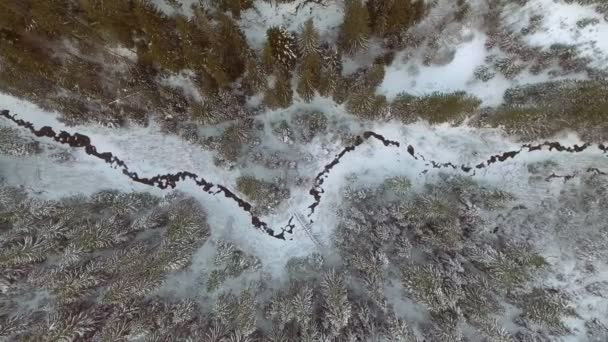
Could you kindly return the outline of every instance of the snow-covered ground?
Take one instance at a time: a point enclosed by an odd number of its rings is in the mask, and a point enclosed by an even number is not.
[[[266,1],[258,1],[254,2],[254,7],[245,11],[241,14],[240,25],[246,36],[249,46],[255,49],[261,49],[266,39],[266,30],[274,26],[282,26],[290,31],[299,32],[301,27],[307,20],[312,18],[315,26],[318,30],[322,41],[326,41],[331,42],[335,41],[337,29],[343,21],[344,12],[341,1],[327,1],[325,5],[321,6],[312,1],[305,5],[303,0],[296,1],[282,3]]]
[[[406,176],[420,186],[439,172],[420,159],[416,160],[409,155],[405,147],[411,145],[428,160],[475,165],[498,153],[519,149],[520,144],[497,129],[477,129],[469,127],[430,126],[424,122],[405,126],[394,121],[365,127],[402,144],[400,148],[384,146],[372,138],[353,152],[347,154],[332,171],[323,185],[325,192],[318,210],[312,218],[315,222],[311,230],[324,241],[328,241],[334,225],[335,210],[341,203],[341,189],[348,184],[348,176],[355,173],[362,184],[371,185],[396,175]],[[185,170],[197,173],[209,181],[236,189],[236,179],[244,170],[227,170],[213,165],[213,153],[175,137],[162,134],[153,123],[147,128],[116,129],[88,126],[65,127],[55,119],[55,113],[48,113],[25,101],[2,95],[1,101],[6,108],[40,127],[42,123],[61,129],[88,135],[100,151],[110,151],[127,163],[131,169],[146,177]],[[54,163],[49,157],[53,149],[43,154],[19,159],[0,157],[1,175],[8,183],[25,186],[33,194],[52,198],[78,193],[88,194],[102,189],[115,188],[125,191],[151,191],[157,194],[160,190],[134,183],[110,166],[88,156],[82,151],[76,151],[76,161],[65,164]],[[302,230],[297,228],[289,242],[281,242],[254,229],[249,222],[249,216],[234,203],[222,197],[206,194],[192,182],[179,183],[177,189],[198,197],[210,214],[211,225],[218,236],[229,234],[226,230],[230,220],[231,235],[246,251],[261,258],[264,264],[278,271],[281,266],[277,261],[301,254],[305,255],[315,247]],[[559,165],[553,171],[560,174],[567,174],[589,167],[608,170],[608,159],[601,155],[601,150],[591,148],[582,153],[572,154],[561,152],[537,151],[518,155],[515,159],[495,164],[476,173],[473,178],[496,185],[532,201],[550,194],[531,191],[528,181],[527,164],[550,159]],[[308,214],[308,207],[314,199],[307,193],[311,185],[291,189],[292,197],[281,206],[276,215],[262,218],[273,228],[283,227],[293,213]],[[308,145],[309,152],[318,157],[298,171],[313,178],[344,147],[340,142],[330,145]],[[582,143],[574,134],[559,138],[563,144]],[[551,195],[559,191],[559,180],[554,180]],[[443,168],[442,172],[460,172]],[[56,143],[41,141],[52,147]],[[23,134],[27,137],[29,133],[23,130]],[[549,191],[543,188],[535,191]],[[333,111],[341,109],[334,106]]]
[[[310,229],[325,245],[329,244],[337,221],[337,211],[343,202],[342,191],[346,186],[373,186],[390,177],[405,176],[411,180],[415,189],[435,179],[439,172],[462,174],[460,170],[434,170],[422,158],[414,159],[404,147],[411,145],[428,160],[475,165],[498,153],[517,150],[522,145],[499,129],[480,129],[467,126],[429,125],[423,122],[406,125],[399,122],[374,123],[357,121],[330,99],[316,98],[311,104],[295,103],[291,108],[260,113],[258,118],[267,125],[279,118],[292,115],[304,108],[323,112],[355,132],[369,130],[401,143],[401,148],[384,146],[372,138],[343,157],[324,182],[321,204],[310,218],[315,221]],[[48,112],[29,102],[0,93],[0,109],[7,109],[38,127],[46,126],[87,135],[100,152],[110,151],[129,165],[130,169],[145,177],[182,171],[194,172],[210,182],[223,185],[235,191],[237,177],[252,170],[240,169],[228,170],[213,164],[214,152],[189,143],[178,137],[163,134],[155,123],[145,127],[111,129],[97,126],[66,127],[58,119],[58,113]],[[500,74],[486,82],[475,79],[474,73],[490,53],[486,48],[487,35],[476,28],[464,27],[453,42],[454,57],[448,64],[424,66],[421,55],[402,50],[386,68],[386,76],[376,91],[391,100],[402,91],[416,95],[463,90],[478,97],[488,106],[500,105],[505,90],[512,86],[556,80],[547,73],[532,75],[527,69],[510,81]],[[42,154],[19,158],[0,156],[0,177],[9,184],[22,186],[33,196],[56,198],[79,193],[90,194],[108,187],[125,191],[149,191],[159,195],[161,190],[132,182],[120,172],[78,150],[73,150],[74,161],[57,163],[50,155],[65,148],[41,137],[45,150]],[[543,15],[539,29],[525,37],[527,44],[547,48],[553,43],[575,44],[582,55],[591,59],[594,67],[604,69],[608,66],[608,22],[590,7],[549,0],[532,0],[503,18],[508,27],[519,31],[535,13]],[[230,239],[246,253],[260,258],[264,270],[279,278],[284,272],[284,265],[288,258],[307,255],[319,248],[298,225],[285,242],[269,236],[251,226],[249,215],[230,200],[205,193],[191,181],[178,183],[178,189],[196,197],[207,211],[214,239]],[[543,150],[520,154],[504,162],[496,163],[469,176],[478,181],[513,193],[522,205],[533,208],[546,199],[557,198],[568,189],[577,186],[577,177],[567,184],[560,178],[532,182],[529,165],[550,160],[554,164],[547,174],[570,175],[592,167],[608,171],[608,157],[595,147],[580,153],[571,153]],[[314,19],[324,41],[334,42],[336,29],[343,19],[342,2],[330,1],[324,6],[301,5],[303,1],[280,4],[256,0],[254,8],[244,11],[239,22],[252,49],[262,49],[268,27],[280,24],[295,32],[309,17]],[[577,309],[583,318],[604,317],[603,324],[608,324],[608,303],[586,294],[585,286],[608,279],[608,267],[601,264],[592,278],[580,270],[569,254],[563,254],[557,241],[532,241],[560,274],[559,279],[545,279],[546,283],[564,289],[576,298]],[[297,173],[311,179],[345,147],[342,141],[326,139],[314,139],[312,144],[303,146],[304,152],[314,156],[313,160],[298,165]],[[277,231],[296,213],[307,215],[314,199],[308,194],[312,184],[290,188],[291,196],[275,213],[261,218]],[[189,284],[205,264],[209,253],[205,245],[195,256],[189,271],[172,280],[176,283]],[[181,88],[196,100],[201,100],[187,72],[163,80],[167,84]],[[564,134],[553,139],[567,145],[584,143],[574,134]],[[574,319],[567,324],[579,332],[571,341],[583,341],[581,319]],[[597,19],[598,23],[579,28],[576,23],[585,18]],[[361,61],[350,59],[347,66],[350,73],[358,68]],[[176,9],[158,0],[162,10],[172,14]],[[192,1],[183,1],[182,11],[187,15]],[[11,126],[10,122],[0,118],[0,125]],[[584,78],[584,75],[568,75],[567,78]],[[261,143],[279,146],[275,140]],[[26,130],[21,130],[24,137],[32,138]],[[256,168],[255,174],[264,173],[264,168]]]
[[[575,45],[581,55],[592,59],[592,66],[606,70],[608,64],[608,20],[601,14],[596,12],[592,6],[584,6],[575,2],[568,4],[563,1],[545,0],[527,1],[525,6],[505,16],[504,21],[513,30],[518,31],[527,24],[532,16],[537,15],[542,16],[540,27],[526,38],[528,44],[534,46],[545,47],[555,44],[562,44]],[[596,21],[585,26],[581,23],[584,19]]]

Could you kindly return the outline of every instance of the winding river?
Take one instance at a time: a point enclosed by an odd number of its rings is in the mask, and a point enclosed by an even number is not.
[[[252,225],[275,238],[285,240],[285,233],[291,234],[295,227],[292,216],[288,223],[278,231],[271,229],[268,224],[252,213],[252,204],[241,198],[225,186],[211,183],[195,173],[182,171],[172,174],[157,175],[150,178],[138,176],[137,172],[131,171],[126,163],[111,152],[99,152],[88,136],[77,133],[71,134],[65,131],[57,132],[47,125],[37,130],[33,123],[19,119],[7,110],[1,110],[0,116],[10,120],[18,126],[27,129],[37,137],[44,137],[52,139],[58,143],[68,145],[75,148],[84,148],[86,154],[102,160],[106,163],[121,170],[123,174],[135,182],[163,189],[175,188],[178,182],[188,179],[193,181],[206,192],[212,195],[222,194],[228,199],[233,201],[250,216]],[[450,162],[439,162],[432,160],[427,160],[423,155],[415,153],[415,148],[411,145],[405,146],[408,153],[413,159],[425,161],[433,169],[449,168],[475,174],[475,170],[489,167],[493,164],[502,162],[514,158],[520,154],[546,149],[570,153],[578,153],[596,145],[604,154],[608,153],[608,147],[603,144],[595,145],[587,142],[582,145],[565,146],[558,142],[547,142],[535,145],[527,144],[523,145],[517,150],[505,152],[490,156],[484,161],[476,165],[457,165]],[[346,147],[329,163],[317,174],[309,193],[315,200],[308,208],[310,209],[309,217],[313,214],[316,208],[320,203],[324,191],[323,187],[324,180],[345,155],[356,150],[358,146],[370,139],[375,139],[381,142],[384,146],[392,148],[401,148],[401,143],[388,139],[378,133],[367,131],[356,137],[354,143]],[[546,179],[562,178],[566,181],[578,175],[558,175],[554,173]],[[607,173],[596,168],[590,168],[584,171],[608,176]],[[427,168],[423,173],[429,172]]]

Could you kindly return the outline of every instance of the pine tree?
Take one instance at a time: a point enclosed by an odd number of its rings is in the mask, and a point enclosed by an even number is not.
[[[0,4],[0,29],[8,30],[12,30],[14,32],[21,32],[25,31],[27,25],[26,12],[24,8],[24,4],[22,2],[21,4],[13,2],[7,1],[2,1]]]
[[[245,69],[247,49],[247,43],[244,34],[233,19],[226,15],[219,15],[216,36],[219,37],[218,41],[219,45],[214,47],[220,54],[222,63],[232,82],[242,75]]]
[[[351,317],[352,308],[347,296],[347,290],[343,276],[334,271],[330,271],[324,275],[321,285],[322,291],[325,301],[325,314],[328,321],[329,329],[329,334],[332,336],[338,336],[341,332],[348,324]]]
[[[262,65],[261,60],[256,57],[254,53],[251,53],[247,60],[246,64],[244,77],[243,82],[246,88],[250,93],[247,95],[252,95],[267,88],[267,76]]]
[[[333,95],[341,75],[341,57],[338,51],[334,48],[326,46],[321,50],[322,64],[318,89],[321,95],[328,97]]]
[[[282,27],[272,27],[267,30],[266,37],[267,35],[267,41],[264,47],[263,54],[263,62],[270,71],[274,68],[279,67],[289,70],[292,68],[295,63],[297,57],[296,50],[296,42],[292,34]]]
[[[299,51],[303,55],[315,54],[319,54],[319,34],[317,30],[314,26],[313,18],[309,18],[304,24],[301,28],[301,32],[297,39]]]
[[[310,102],[314,96],[315,90],[319,88],[320,84],[320,74],[322,61],[321,59],[319,47],[319,35],[314,26],[312,19],[309,19],[304,25],[298,39],[298,44],[299,50],[302,56],[302,62],[300,66],[300,77],[298,81],[297,90],[298,94],[307,102]]]
[[[368,9],[362,4],[360,0],[346,0],[344,20],[341,27],[339,45],[342,50],[343,51],[348,54],[353,54],[366,47],[370,35],[369,22],[369,16]]]
[[[383,37],[396,36],[421,19],[425,10],[423,0],[369,0],[367,5],[370,15],[372,32]]]
[[[314,96],[315,90],[319,87],[320,81],[320,63],[319,59],[312,56],[308,56],[304,58],[303,63],[301,67],[300,77],[298,81],[297,89],[296,89],[298,93],[306,102],[310,102]]]
[[[129,49],[134,47],[133,35],[137,27],[137,21],[133,20],[134,14],[134,6],[132,1],[116,0],[79,0],[80,9],[84,12],[84,15],[90,27],[94,27],[98,36],[113,42],[118,41]]]
[[[346,107],[349,112],[362,116],[368,116],[373,107],[375,95],[372,88],[365,87],[361,86],[351,90],[351,91],[347,98]]]
[[[180,46],[180,40],[176,34],[175,23],[152,4],[144,0],[135,1],[134,14],[138,24],[138,28],[143,35],[143,39],[138,42],[138,56],[141,61],[177,72],[182,70],[184,66],[183,55]]]
[[[66,0],[48,0],[46,1],[34,1],[30,3],[30,19],[33,24],[34,22],[34,29],[43,34],[53,38],[57,38],[75,28],[75,23],[72,21],[73,17],[70,12],[69,2]]]
[[[278,71],[274,73],[275,79],[274,86],[266,92],[264,99],[264,103],[271,109],[283,108],[287,108],[292,104],[293,98],[293,92],[290,81],[291,79],[289,73],[282,71]]]

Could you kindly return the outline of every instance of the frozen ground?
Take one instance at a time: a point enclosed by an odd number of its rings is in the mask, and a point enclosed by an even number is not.
[[[354,133],[370,130],[401,143],[401,148],[383,146],[379,141],[371,139],[349,153],[334,167],[322,186],[324,191],[321,202],[313,216],[312,232],[325,246],[329,245],[338,220],[337,212],[343,203],[342,193],[345,187],[373,187],[389,177],[406,176],[417,190],[437,178],[438,170],[433,170],[424,160],[411,158],[405,147],[411,145],[428,160],[475,165],[498,153],[520,149],[521,144],[499,129],[480,129],[467,126],[451,127],[447,125],[431,126],[422,122],[406,125],[397,122],[375,123],[357,121],[331,100],[317,97],[311,104],[295,103],[291,108],[258,114],[258,118],[267,124],[305,108],[324,112]],[[88,135],[100,151],[111,151],[143,177],[189,170],[211,182],[224,185],[236,192],[236,178],[252,170],[240,169],[228,170],[213,164],[214,152],[162,133],[154,122],[146,128],[112,129],[94,126],[66,127],[57,120],[57,113],[49,113],[31,103],[0,93],[0,109],[7,109],[39,127],[48,125],[56,129]],[[487,82],[476,81],[474,74],[477,67],[484,64],[489,53],[485,47],[487,35],[474,27],[466,27],[454,42],[455,56],[448,64],[424,66],[421,55],[401,51],[386,69],[386,76],[376,91],[391,100],[402,91],[416,95],[464,90],[478,97],[488,106],[500,105],[505,90],[511,86],[542,82],[556,79],[546,73],[534,76],[526,70],[510,81],[499,74]],[[118,171],[80,151],[73,151],[74,160],[60,164],[50,156],[65,148],[41,138],[45,148],[42,154],[21,158],[0,156],[0,176],[9,184],[23,186],[33,197],[54,198],[81,193],[90,194],[103,189],[113,188],[123,191],[149,191],[159,195],[162,190],[131,182]],[[608,171],[608,157],[595,147],[576,154],[545,150],[519,154],[514,158],[477,171],[471,178],[513,193],[522,206],[534,208],[580,186],[580,176],[566,182],[559,178],[544,180],[552,173],[560,175],[581,174],[590,167]],[[214,239],[230,239],[246,252],[259,258],[264,270],[280,279],[284,274],[284,264],[290,257],[305,256],[315,251],[323,252],[299,226],[283,241],[272,238],[251,226],[250,217],[233,202],[203,192],[190,181],[179,184],[177,189],[195,196],[206,210]],[[555,43],[575,44],[583,56],[591,58],[593,66],[603,69],[608,61],[608,23],[590,7],[547,0],[534,0],[502,19],[510,27],[518,31],[535,14],[543,14],[540,28],[526,38],[529,44],[546,48]],[[284,4],[256,0],[255,7],[242,13],[240,24],[251,46],[256,49],[262,48],[266,30],[273,25],[283,25],[294,31],[309,18],[314,19],[324,41],[332,42],[343,15],[341,2],[328,2],[326,6],[303,6],[296,10],[302,1]],[[608,300],[590,295],[584,290],[589,284],[608,280],[608,266],[599,262],[595,273],[591,278],[559,239],[531,240],[556,270],[556,277],[543,280],[543,285],[561,288],[572,296],[583,319],[598,317],[608,325]],[[298,166],[297,172],[300,176],[313,177],[343,149],[345,143],[330,133],[330,138],[319,138],[302,148],[315,158]],[[292,197],[282,203],[276,214],[261,218],[273,228],[283,227],[294,213],[307,215],[313,199],[309,194],[311,183],[289,189]],[[207,264],[210,246],[206,244],[195,256],[192,265],[171,280],[172,291],[190,291],[193,281]],[[188,73],[164,79],[165,83],[179,87],[199,100]],[[581,318],[574,318],[567,324],[575,331],[568,341],[586,341]],[[583,144],[575,134],[566,134],[552,139],[566,145]],[[538,175],[531,175],[530,166],[549,161],[555,164]],[[599,23],[578,28],[576,22],[586,18],[598,19]],[[348,67],[350,71],[356,70],[362,62],[352,58]],[[163,10],[172,13],[176,9],[159,0]],[[183,1],[182,11],[187,14],[190,1]],[[585,78],[585,75],[568,75],[567,78]],[[462,173],[456,170],[443,169],[447,173]],[[11,125],[8,121],[0,119],[0,125]],[[266,141],[261,144],[276,145],[276,141]],[[257,168],[254,173],[263,174],[264,168]],[[32,138],[23,129],[23,137]]]
[[[401,143],[401,147],[386,147],[373,138],[344,157],[332,171],[323,186],[325,192],[318,212],[314,214],[313,232],[327,242],[332,231],[334,211],[341,203],[340,197],[341,189],[348,184],[348,175],[355,174],[361,184],[370,185],[396,175],[407,176],[419,187],[438,172],[420,159],[415,161],[404,148],[409,144],[428,160],[475,165],[498,153],[519,149],[520,145],[497,129],[477,129],[468,127],[430,126],[422,122],[405,126],[396,122],[382,124],[372,124],[364,129],[376,132]],[[42,122],[55,128],[88,135],[100,151],[110,151],[127,163],[132,170],[143,176],[172,173],[183,170],[197,173],[209,181],[235,189],[240,170],[229,171],[213,165],[213,154],[176,137],[162,134],[154,124],[146,128],[120,129],[87,126],[65,127],[54,119],[54,115],[24,101],[3,94],[4,106],[24,119],[37,123]],[[117,188],[123,191],[160,191],[130,181],[118,171],[80,151],[75,151],[75,160],[65,164],[54,163],[49,156],[58,148],[55,143],[40,140],[49,147],[44,154],[18,159],[4,157],[0,159],[2,176],[11,184],[25,185],[31,193],[53,198],[78,193],[89,194],[102,189]],[[253,254],[265,261],[267,266],[277,266],[273,260],[284,260],[299,253],[306,254],[313,246],[303,231],[296,229],[292,242],[280,243],[256,230],[248,222],[248,216],[232,202],[206,194],[191,182],[179,183],[178,188],[199,198],[217,224],[210,225],[221,235],[232,219],[232,236]],[[559,164],[553,171],[559,174],[568,174],[590,167],[608,169],[608,159],[597,149],[591,148],[582,153],[572,154],[561,152],[537,151],[518,155],[515,159],[493,165],[476,173],[472,178],[500,186],[532,201],[559,191],[560,180],[553,180],[554,187],[551,193],[542,193],[550,189],[539,189],[540,195],[530,191],[527,167],[529,163],[551,160]],[[293,213],[307,214],[313,199],[308,194],[309,185],[291,189],[291,198],[283,204],[276,215],[262,218],[272,227],[284,226]],[[301,166],[298,172],[305,176],[313,177],[342,150],[344,144],[337,142],[332,145],[308,145],[308,152],[317,157],[309,163]],[[569,145],[583,143],[574,135],[559,137],[560,142]],[[461,173],[444,168],[443,172]],[[341,108],[333,107],[335,116]]]
[[[575,45],[582,56],[591,58],[594,66],[603,69],[607,68],[608,64],[608,22],[602,14],[596,12],[592,6],[584,6],[575,2],[570,4],[561,1],[545,0],[528,1],[526,5],[510,14],[504,18],[505,23],[511,28],[517,31],[535,15],[539,15],[542,17],[539,29],[527,37],[527,42],[534,46],[548,47],[552,44],[568,44]],[[583,26],[583,20],[593,20],[593,23]]]

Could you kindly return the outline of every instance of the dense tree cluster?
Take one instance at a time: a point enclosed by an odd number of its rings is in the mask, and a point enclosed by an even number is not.
[[[0,8],[7,20],[1,20],[0,38],[3,67],[0,73],[0,89],[19,96],[24,96],[43,105],[62,110],[70,123],[88,120],[106,122],[119,125],[126,119],[146,120],[150,108],[172,112],[171,99],[163,96],[164,87],[155,80],[160,76],[185,70],[193,70],[202,92],[212,94],[231,85],[245,70],[249,48],[234,19],[218,11],[211,13],[200,7],[194,8],[194,15],[191,19],[180,15],[168,17],[147,0],[109,1],[90,0],[16,1],[9,0],[1,3]],[[113,52],[116,47],[127,49],[135,58]],[[127,94],[120,94],[120,90],[127,90]]]
[[[203,96],[213,98],[220,94],[242,95],[236,88],[242,87],[249,96],[264,91],[264,104],[271,108],[285,108],[292,103],[294,90],[304,101],[311,101],[315,95],[332,96],[340,77],[341,62],[339,54],[329,47],[334,43],[322,40],[311,19],[306,22],[297,34],[280,27],[268,28],[266,45],[261,52],[250,49],[238,24],[241,12],[253,8],[252,0],[227,0],[193,5],[191,18],[184,16],[179,1],[168,1],[177,9],[174,15],[166,15],[149,0],[56,0],[43,2],[6,0],[0,4],[0,51],[3,67],[0,71],[0,90],[24,97],[46,107],[59,110],[68,124],[91,121],[110,126],[120,126],[129,122],[146,123],[150,109],[179,118],[168,128],[179,130],[183,121],[188,121],[200,112],[201,103],[191,98],[175,109],[173,91],[158,81],[168,75],[190,70]],[[384,38],[399,36],[422,17],[424,10],[421,1],[396,1],[347,1],[345,21],[341,28],[340,50],[349,54],[359,51],[373,35]],[[218,122],[224,119],[210,115],[210,122]],[[297,82],[292,85],[292,77],[297,75]]]
[[[204,213],[194,199],[175,193],[160,199],[144,193],[121,193],[114,191],[102,191],[87,198],[80,196],[64,198],[59,200],[40,200],[27,197],[21,189],[3,186],[0,191],[0,281],[1,285],[0,308],[0,337],[31,341],[52,340],[90,340],[93,335],[120,337],[126,335],[131,327],[128,323],[129,318],[148,319],[136,313],[147,297],[160,286],[168,275],[189,265],[193,254],[210,235]],[[24,305],[20,298],[31,298],[35,300],[33,309]]]
[[[606,140],[608,136],[607,116],[608,108],[606,98],[600,95],[607,91],[607,84],[603,81],[564,81],[550,82],[512,88],[505,93],[505,103],[480,121],[495,126],[499,125],[505,127],[509,132],[521,135],[524,139],[537,138],[546,138],[566,129],[578,132],[585,140],[602,142]]]
[[[400,177],[388,179],[384,185],[378,188],[347,190],[345,196],[351,200],[341,213],[342,221],[336,233],[335,242],[347,273],[351,275],[350,283],[353,288],[362,289],[371,301],[368,305],[381,311],[394,305],[407,305],[409,316],[408,324],[419,336],[431,341],[456,341],[481,339],[491,341],[525,341],[533,336],[549,340],[570,333],[564,324],[565,320],[577,315],[568,296],[555,288],[539,288],[536,281],[540,273],[551,272],[545,259],[536,253],[533,247],[512,232],[501,232],[487,226],[487,220],[508,207],[517,199],[502,191],[482,186],[466,178],[448,176],[418,192],[411,191],[408,180]],[[521,315],[513,320],[519,327],[517,332],[497,322],[509,306],[521,307]],[[392,287],[399,289],[405,297],[414,302],[407,304],[396,301],[394,295],[388,296]],[[395,284],[394,276],[400,276],[400,284]],[[596,336],[603,336],[600,328]]]
[[[32,341],[183,340],[226,341],[443,341],[519,341],[554,340],[571,333],[567,319],[582,319],[569,292],[543,283],[540,276],[556,272],[528,241],[528,234],[544,234],[567,241],[563,246],[576,252],[576,263],[602,262],[607,248],[593,228],[606,217],[605,198],[608,192],[605,179],[595,176],[584,177],[581,187],[567,187],[539,218],[537,209],[529,208],[498,230],[491,223],[500,215],[511,215],[518,199],[506,192],[476,182],[467,177],[441,175],[434,181],[417,190],[405,176],[390,177],[376,187],[348,187],[343,191],[345,201],[338,212],[339,223],[326,248],[306,256],[288,260],[285,277],[279,284],[262,271],[260,260],[240,250],[233,241],[211,239],[206,217],[196,200],[175,192],[160,198],[142,193],[98,192],[89,197],[80,196],[51,200],[31,199],[22,189],[4,186],[0,190],[0,339]],[[200,277],[189,277],[194,292],[166,291],[166,282],[188,266],[200,250],[206,250]],[[599,320],[584,318],[588,339],[600,340],[608,331]],[[600,298],[608,291],[602,283],[589,281],[584,290]],[[534,216],[542,221],[554,216],[558,225],[527,231],[526,224],[535,225]],[[242,191],[259,192],[259,180],[240,180]],[[570,213],[587,214],[585,223]],[[509,227],[514,225],[525,230],[520,235]],[[584,272],[597,272],[587,265]],[[589,238],[600,242],[590,245]]]
[[[456,92],[452,93],[437,93],[421,96],[415,96],[404,93],[398,95],[391,105],[391,115],[405,122],[413,122],[420,119],[427,120],[430,124],[446,123],[458,123],[468,116],[476,113],[481,103],[480,100],[463,92]]]

